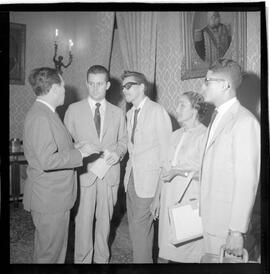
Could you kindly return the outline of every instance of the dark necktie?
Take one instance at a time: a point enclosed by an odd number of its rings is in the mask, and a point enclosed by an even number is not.
[[[134,139],[135,131],[137,123],[137,120],[138,114],[140,110],[140,107],[139,109],[135,109],[134,116],[133,126],[132,130],[131,141],[134,145]]]
[[[98,136],[100,137],[100,133],[101,121],[100,113],[99,109],[101,105],[100,103],[96,103],[96,107],[95,111],[94,120]]]

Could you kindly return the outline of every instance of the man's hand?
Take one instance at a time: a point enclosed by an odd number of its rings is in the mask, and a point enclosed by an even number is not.
[[[188,177],[188,176],[190,172],[191,171],[186,170],[182,170],[174,168],[173,168],[168,171],[166,171],[163,167],[161,174],[161,180],[163,180],[165,182],[170,182],[174,177],[179,176]]]
[[[226,252],[235,256],[242,256],[243,252],[243,249],[244,241],[242,233],[241,233],[237,231],[230,231],[228,235],[226,241]]]
[[[90,145],[90,144],[83,141],[77,144],[75,144],[75,148],[77,148],[81,153],[83,158],[95,153],[100,153],[101,149],[102,148],[97,147],[94,145]]]
[[[76,149],[78,149],[89,142],[85,141],[81,141],[77,143],[74,143],[75,150]]]
[[[170,182],[176,175],[177,177],[177,170],[175,169],[171,169],[168,171],[167,171],[164,169],[163,168],[161,175],[161,180],[162,180],[166,182]]]
[[[110,152],[106,155],[105,153],[104,157],[105,155],[105,160],[107,164],[111,166],[114,165],[119,162],[120,157],[114,152]]]

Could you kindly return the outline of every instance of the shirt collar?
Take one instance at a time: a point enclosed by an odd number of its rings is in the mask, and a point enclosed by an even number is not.
[[[238,98],[234,97],[232,98],[218,107],[217,110],[219,115],[222,114],[224,114],[236,101],[237,103],[237,99]]]
[[[140,109],[141,110],[143,106],[144,105],[147,98],[147,96],[145,96],[145,97],[141,102],[137,108],[134,106],[133,107],[134,112],[135,110],[136,109]]]
[[[105,98],[100,101],[97,101],[93,100],[89,95],[88,97],[88,102],[91,108],[91,109],[95,109],[96,107],[96,103],[100,103],[101,104],[100,107],[101,109],[105,109],[106,102]]]
[[[50,105],[50,104],[39,98],[37,98],[36,101],[44,104],[48,107],[54,112],[55,112],[55,108],[54,110],[53,106]]]

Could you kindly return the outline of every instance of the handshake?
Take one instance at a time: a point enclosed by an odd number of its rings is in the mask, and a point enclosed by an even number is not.
[[[79,142],[74,145],[76,149],[78,149],[81,153],[83,158],[87,157],[92,154],[99,153],[102,151],[101,147],[98,147],[92,144],[91,145],[87,142],[86,141],[82,141],[80,142]]]

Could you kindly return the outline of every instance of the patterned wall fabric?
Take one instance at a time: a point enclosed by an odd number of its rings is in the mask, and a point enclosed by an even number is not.
[[[125,113],[126,109],[126,103],[121,87],[121,75],[124,71],[124,67],[122,55],[120,47],[119,35],[117,29],[114,30],[114,35],[112,53],[110,65],[110,70],[111,86],[108,92],[107,93],[107,97],[110,102],[114,104],[119,106]]]
[[[97,17],[97,22],[95,26],[96,32],[98,36],[97,37],[97,41],[95,45],[94,44],[93,55],[93,64],[99,64],[109,68],[109,63],[111,51],[112,41],[114,23],[114,19],[115,13],[113,12],[100,12],[98,16]]]
[[[260,12],[249,12],[247,15],[247,67],[247,71],[251,71],[257,74],[260,78],[261,72],[261,42],[260,37],[261,33],[260,20]]]
[[[181,81],[181,63],[184,56],[183,47],[183,34],[181,26],[181,23],[183,12],[159,12],[158,17],[157,53],[156,74],[157,99],[167,110],[170,114],[175,115],[179,94],[185,91],[192,90],[200,93],[203,79],[201,78],[187,80]],[[260,12],[249,12],[247,18],[247,67],[246,71],[254,73],[260,78],[260,61],[261,57],[260,46]]]
[[[156,46],[157,12],[117,12],[116,14],[119,33],[119,37],[121,50],[123,58],[125,70],[132,70],[138,71],[144,73],[147,77],[148,81],[153,84],[154,83],[155,67]]]
[[[196,79],[181,81],[181,63],[185,53],[182,51],[183,45],[182,37],[183,35],[181,27],[181,20],[182,12],[160,12],[158,15],[157,50],[156,77],[157,101],[164,105],[167,111],[174,116],[176,113],[176,109],[178,102],[179,95],[184,92],[190,90],[200,92],[200,88],[202,84],[202,79]]]

